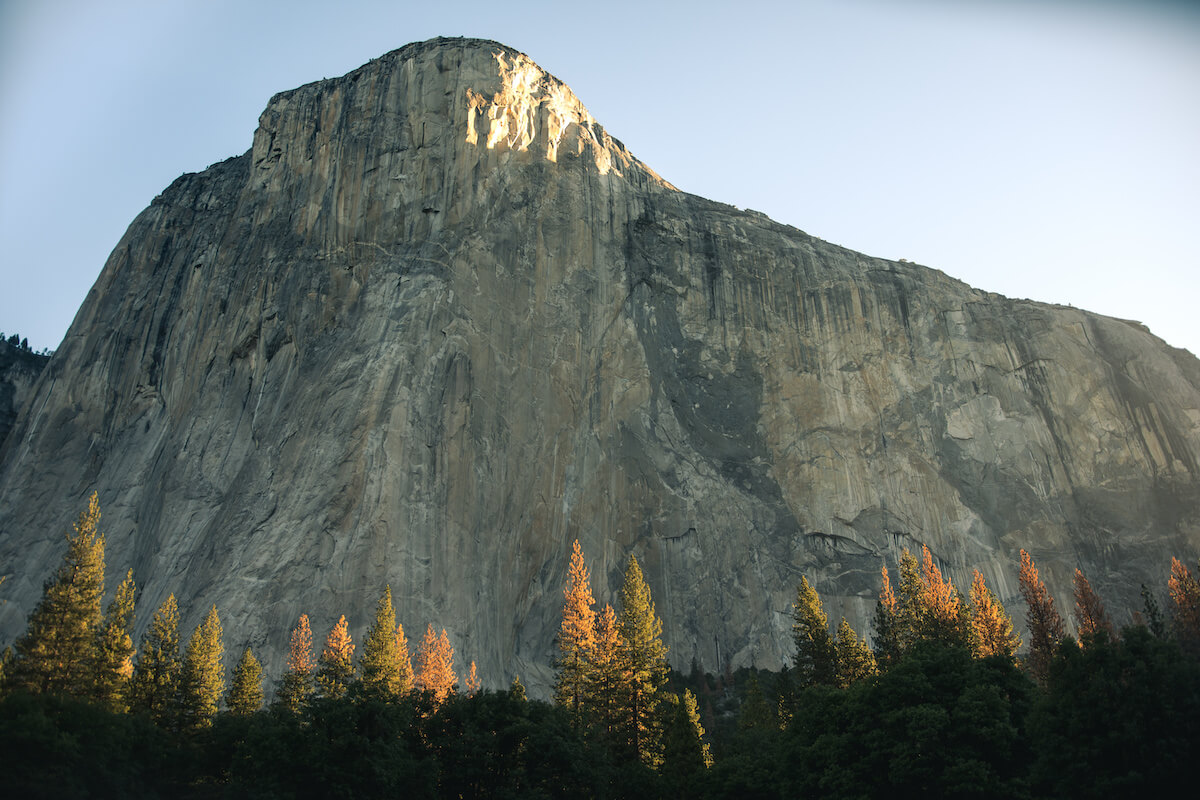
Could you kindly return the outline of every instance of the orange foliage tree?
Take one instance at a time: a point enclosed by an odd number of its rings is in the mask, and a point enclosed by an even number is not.
[[[294,713],[298,713],[307,699],[312,693],[316,662],[312,648],[312,633],[308,616],[302,613],[296,626],[292,631],[286,663],[286,669],[276,694],[276,701]]]
[[[453,689],[457,681],[453,666],[454,652],[445,629],[438,636],[430,623],[418,652],[416,670],[416,684],[419,689],[432,694],[436,702],[442,703]]]
[[[970,619],[972,652],[978,658],[1001,656],[1012,660],[1021,644],[1021,637],[1013,631],[1013,621],[993,593],[986,585],[983,575],[976,569],[973,573],[973,581],[970,596]]]
[[[465,682],[465,689],[468,696],[473,696],[477,694],[481,687],[481,683],[478,677],[476,663],[472,660],[470,664],[467,676]]]
[[[320,694],[327,698],[339,698],[344,696],[355,676],[355,669],[353,657],[355,647],[350,636],[346,619],[343,614],[327,636],[324,649],[320,657],[316,682]]]
[[[1106,633],[1111,639],[1114,635],[1114,628],[1101,600],[1092,588],[1083,573],[1077,568],[1074,575],[1075,616],[1078,628],[1079,644],[1084,647],[1087,640],[1093,639],[1100,632]]]
[[[1174,632],[1186,649],[1200,651],[1200,582],[1179,559],[1173,557],[1171,575],[1168,581],[1168,590],[1172,604],[1171,613]]]
[[[585,701],[591,652],[595,645],[595,624],[594,599],[590,588],[589,575],[579,541],[575,540],[569,565],[567,583],[563,591],[564,601],[560,631],[557,638],[558,652],[556,663],[558,670],[554,694],[555,702],[570,709],[578,716]]]
[[[1027,606],[1027,622],[1030,638],[1030,651],[1028,662],[1030,673],[1041,683],[1045,682],[1055,648],[1063,635],[1063,625],[1061,617],[1055,608],[1054,601],[1043,582],[1039,578],[1037,568],[1028,552],[1022,549],[1020,553],[1021,563],[1019,574],[1020,589]]]

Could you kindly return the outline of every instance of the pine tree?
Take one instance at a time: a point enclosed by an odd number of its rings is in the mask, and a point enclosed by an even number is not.
[[[1172,628],[1176,636],[1187,650],[1200,653],[1200,582],[1180,560],[1172,557],[1171,575],[1168,581],[1168,590],[1171,603]]]
[[[262,682],[263,675],[261,665],[252,652],[248,645],[234,670],[226,702],[230,713],[240,716],[250,716],[261,709],[264,697]]]
[[[918,638],[960,646],[967,646],[970,640],[969,623],[962,599],[949,578],[944,579],[927,546],[922,545],[920,605]]]
[[[430,624],[418,652],[416,670],[416,685],[421,690],[430,693],[438,704],[444,701],[453,690],[457,681],[453,666],[454,651],[450,644],[448,636],[444,627],[439,637]]]
[[[1158,603],[1154,595],[1144,582],[1139,589],[1143,602],[1144,623],[1155,637],[1161,639],[1166,637],[1166,626]]]
[[[186,727],[197,729],[210,726],[217,712],[225,687],[223,656],[222,628],[215,604],[189,639],[183,662],[182,701],[183,723]]]
[[[1106,634],[1111,640],[1115,635],[1114,628],[1101,600],[1091,587],[1083,572],[1077,568],[1074,575],[1075,616],[1078,630],[1079,645],[1083,647],[1100,633]]]
[[[412,669],[408,663],[407,642],[403,638],[403,630],[397,623],[389,584],[379,601],[375,620],[364,639],[363,653],[360,669],[363,688],[368,694],[385,699],[396,699],[412,689]],[[403,639],[404,649],[400,650]]]
[[[335,699],[344,697],[355,677],[355,670],[353,658],[354,646],[349,633],[346,618],[342,615],[326,638],[324,648],[318,662],[316,681],[318,693],[325,698]]]
[[[888,569],[882,566],[882,585],[876,607],[874,621],[876,662],[879,666],[886,669],[897,662],[900,656],[900,644],[898,632],[898,606],[896,597],[891,585]]]
[[[97,493],[92,492],[87,510],[81,512],[74,526],[74,534],[67,534],[67,550],[62,563],[45,585],[42,598],[29,616],[26,632],[16,642],[16,656],[12,668],[12,683],[33,693],[67,694],[85,698],[92,693],[98,633],[102,622],[101,603],[104,590],[104,536],[97,531],[100,515]]]
[[[128,710],[128,691],[133,672],[133,658],[135,651],[131,634],[134,621],[136,588],[130,569],[106,610],[104,621],[99,631],[96,649],[96,661],[92,670],[92,699],[101,706],[113,712],[123,712]]]
[[[555,702],[570,709],[577,719],[585,700],[588,682],[588,663],[595,644],[595,613],[593,609],[594,602],[589,583],[589,575],[579,542],[575,540],[569,567],[567,584],[563,591],[564,601],[561,626],[557,642],[559,652],[556,661],[558,671],[554,694]]]
[[[607,604],[596,618],[594,645],[589,655],[586,673],[585,710],[606,741],[613,741],[618,723],[618,697],[623,681],[623,675],[620,658],[621,641],[617,617],[612,606]]]
[[[664,727],[662,774],[681,796],[690,796],[697,775],[713,763],[709,745],[703,741],[704,729],[701,724],[696,697],[686,688],[683,695],[665,694],[668,718]]]
[[[864,638],[860,639],[843,616],[839,625],[837,640],[835,645],[836,663],[836,685],[840,688],[847,688],[852,684],[879,673],[874,655]]]
[[[836,681],[836,654],[833,640],[828,631],[828,621],[818,594],[809,584],[806,577],[802,576],[793,608],[793,639],[796,649],[794,661],[797,680],[801,688],[817,685],[833,685]]]
[[[309,619],[306,614],[302,614],[291,635],[285,673],[276,692],[276,702],[296,714],[300,713],[304,705],[313,692],[315,675],[317,665],[312,648],[312,634]]]
[[[179,656],[178,605],[172,593],[156,612],[149,630],[144,634],[130,686],[129,700],[131,711],[148,713],[158,725],[172,730],[178,722],[182,673],[182,663]]]
[[[618,655],[623,675],[621,698],[622,740],[629,753],[651,768],[661,762],[661,732],[656,713],[659,699],[657,693],[666,681],[668,671],[667,648],[661,641],[662,621],[657,617],[651,594],[635,557],[631,556],[625,574],[620,597],[622,607],[618,625],[621,639]]]
[[[993,656],[1001,656],[1015,661],[1016,652],[1021,645],[1020,635],[1013,631],[1013,622],[999,601],[987,586],[983,576],[978,570],[974,570],[970,601],[970,615],[972,651],[976,658],[985,658]]]
[[[1062,619],[1055,608],[1053,599],[1045,585],[1039,578],[1036,566],[1028,553],[1023,548],[1020,552],[1021,562],[1019,577],[1020,590],[1027,605],[1027,623],[1030,635],[1028,665],[1030,672],[1039,683],[1045,683],[1054,652],[1063,635]]]
[[[524,702],[527,701],[527,694],[525,688],[520,679],[519,675],[514,675],[509,691],[509,695],[512,699]]]
[[[472,659],[465,682],[465,691],[468,696],[475,696],[479,691],[481,687],[481,683],[478,677],[476,665]]]

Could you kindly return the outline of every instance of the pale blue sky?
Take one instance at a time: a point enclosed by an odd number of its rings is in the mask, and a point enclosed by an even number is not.
[[[1168,342],[1200,354],[1200,324],[1193,309],[1200,290],[1200,16],[1195,3],[1004,0],[842,0],[835,2],[540,3],[328,2],[0,0],[0,330],[22,333],[35,348],[56,346],[128,222],[176,177],[249,149],[258,116],[272,94],[316,79],[340,75],[385,52],[436,35],[489,37],[519,49],[570,85],[600,122],[645,162],[681,189],[766,214],[815,235],[875,256],[915,260],[989,291],[1076,306],[1145,323]]]

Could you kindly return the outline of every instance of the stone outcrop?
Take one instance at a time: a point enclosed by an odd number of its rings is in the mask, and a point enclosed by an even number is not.
[[[1017,549],[1030,549],[1062,605],[1078,565],[1114,609],[1136,607],[1139,583],[1164,584],[1172,554],[1194,560],[1200,545],[1200,362],[1131,322],[981,292],[927,267],[867,257],[745,211],[674,190],[599,126],[569,89],[520,54],[494,42],[437,39],[392,52],[347,75],[276,95],[264,110],[250,152],[178,179],[135,220],[112,254],[0,454],[0,563],[7,574],[0,638],[14,639],[63,547],[62,534],[94,488],[100,492],[111,580],[130,566],[141,583],[140,627],[170,591],[178,595],[187,631],[214,602],[221,608],[228,653],[249,642],[278,676],[290,626],[306,611],[319,634],[346,612],[359,639],[387,582],[412,641],[428,621],[448,628],[460,659],[476,661],[486,685],[507,685],[513,673],[545,686],[572,539],[582,540],[600,603],[612,601],[631,552],[644,564],[675,664],[779,666],[790,654],[790,604],[802,573],[820,590],[829,612],[867,633],[881,566],[925,542],[960,587],[977,567],[1017,615]]]

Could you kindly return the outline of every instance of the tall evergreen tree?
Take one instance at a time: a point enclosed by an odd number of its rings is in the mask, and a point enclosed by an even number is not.
[[[322,697],[335,699],[344,697],[356,675],[353,658],[354,648],[348,629],[348,624],[343,614],[326,638],[324,648],[318,662],[316,681],[318,692]]]
[[[884,565],[881,570],[882,576],[882,585],[876,607],[874,619],[875,645],[875,653],[877,664],[885,669],[898,661],[901,650],[898,626],[898,602],[891,584],[888,568]]]
[[[835,645],[836,665],[836,685],[840,688],[847,688],[852,684],[879,673],[874,655],[864,638],[860,639],[844,617],[842,616]]]
[[[809,584],[806,577],[802,576],[793,608],[793,639],[796,649],[794,660],[796,678],[801,688],[816,685],[834,685],[836,681],[836,655],[834,643],[828,629],[828,620],[818,594]]]
[[[144,634],[130,686],[130,707],[132,711],[146,712],[161,727],[174,728],[178,723],[181,695],[182,665],[179,654],[178,609],[175,597],[171,593],[156,612],[149,630]]]
[[[101,706],[115,712],[128,711],[128,691],[133,672],[133,657],[135,653],[132,637],[135,609],[136,587],[130,569],[107,608],[103,623],[98,633],[98,639],[95,653],[96,659],[92,672],[92,699]]]
[[[457,679],[453,666],[454,651],[450,644],[448,635],[444,627],[439,637],[430,624],[418,652],[416,671],[416,685],[421,690],[431,693],[437,703],[443,702],[454,689]]]
[[[623,742],[629,753],[651,768],[661,762],[661,733],[657,712],[659,691],[667,680],[668,666],[666,658],[668,650],[661,640],[662,622],[657,616],[651,594],[636,558],[631,555],[625,574],[620,597],[622,607],[619,622],[621,642],[618,652],[623,673],[622,712]]]
[[[308,615],[302,614],[291,635],[285,671],[276,693],[276,702],[298,715],[313,692],[317,663],[313,653],[312,634]]]
[[[1115,635],[1115,629],[1101,601],[1080,569],[1076,568],[1074,578],[1075,616],[1080,646],[1085,646],[1100,633],[1106,634],[1111,640]]]
[[[623,673],[621,663],[621,641],[617,617],[612,606],[606,604],[596,618],[594,645],[590,652],[587,666],[586,711],[606,742],[614,742],[618,721],[618,698],[623,682]]]
[[[588,663],[595,644],[595,624],[594,599],[590,588],[589,575],[579,541],[575,540],[569,566],[560,631],[557,638],[558,652],[556,661],[557,673],[554,695],[555,702],[570,709],[577,719],[585,703],[588,683]]]
[[[681,796],[692,796],[699,775],[714,763],[709,746],[703,739],[704,729],[701,724],[696,697],[686,688],[682,695],[666,694],[668,718],[664,727],[662,774]]]
[[[973,573],[973,580],[970,598],[970,618],[972,638],[972,652],[978,658],[985,658],[993,656],[1002,656],[1010,660],[1015,660],[1016,652],[1021,645],[1020,635],[1014,632],[1012,620],[994,594],[986,585],[983,575],[976,569]]]
[[[92,693],[94,668],[97,661],[97,635],[101,625],[101,603],[104,590],[104,537],[98,530],[100,515],[97,493],[92,493],[86,510],[81,512],[73,528],[75,534],[67,534],[67,550],[62,563],[45,584],[42,598],[29,616],[26,632],[16,642],[16,656],[11,670],[13,684],[34,693],[64,694],[85,697]]]
[[[475,661],[471,660],[464,687],[465,691],[468,696],[474,696],[481,690],[481,683],[478,675]]]
[[[1027,622],[1030,639],[1030,651],[1027,664],[1031,675],[1040,683],[1045,684],[1056,647],[1063,636],[1063,625],[1061,617],[1055,608],[1054,601],[1044,583],[1040,580],[1036,566],[1031,556],[1023,548],[1020,552],[1021,564],[1019,575],[1020,590],[1027,605]]]
[[[248,645],[234,670],[226,702],[231,713],[240,716],[249,716],[260,710],[263,704],[262,671],[261,665]]]
[[[412,689],[412,668],[408,661],[407,646],[403,653],[400,648],[403,632],[397,623],[389,584],[379,601],[375,619],[364,641],[360,672],[364,690],[369,694],[386,699],[396,699]]]
[[[189,639],[183,662],[182,702],[183,720],[185,726],[196,729],[210,726],[216,714],[225,688],[223,653],[222,628],[215,604]]]
[[[1140,593],[1143,599],[1143,605],[1144,623],[1155,637],[1160,639],[1165,638],[1167,632],[1165,622],[1157,600],[1149,588],[1143,582],[1141,586]]]
[[[920,609],[917,615],[917,638],[959,646],[968,646],[970,639],[969,620],[961,596],[949,578],[944,579],[927,546],[922,545],[921,585],[918,603]]]

